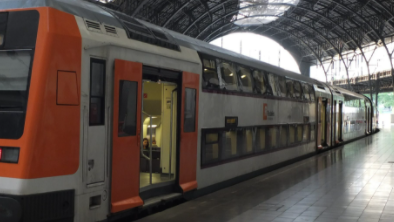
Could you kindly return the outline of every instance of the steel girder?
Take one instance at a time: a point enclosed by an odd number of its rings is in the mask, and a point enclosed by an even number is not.
[[[391,57],[393,53],[389,51],[387,45],[394,35],[394,0],[301,0],[297,6],[292,6],[284,15],[271,15],[279,18],[275,21],[265,25],[243,27],[237,26],[233,23],[239,19],[237,15],[241,8],[238,0],[117,0],[105,6],[170,29],[202,40],[209,41],[233,32],[247,31],[267,36],[279,42],[292,52],[293,56],[300,58],[303,62],[312,64],[316,61],[324,67],[325,60],[331,62],[334,56],[340,56],[347,72],[347,87],[352,88],[348,72],[349,65],[344,62],[344,53],[359,51],[367,64],[369,63],[364,51],[363,46],[373,43],[381,45],[385,48],[390,61],[392,78],[394,80],[394,68]],[[368,88],[373,89],[373,83],[369,76]],[[371,76],[369,68],[368,75]],[[88,0],[94,2],[96,0]]]

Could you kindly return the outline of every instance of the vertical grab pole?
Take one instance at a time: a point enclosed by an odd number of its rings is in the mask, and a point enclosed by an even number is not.
[[[172,141],[173,137],[172,135],[173,131],[173,95],[177,88],[176,88],[172,91],[171,96],[171,106],[170,123],[170,144],[169,161],[169,179],[171,179],[171,174],[172,158],[172,151],[173,145]]]
[[[149,159],[150,175],[150,183],[152,186],[152,117],[150,114],[150,142],[149,146],[151,146],[147,148],[149,148]]]

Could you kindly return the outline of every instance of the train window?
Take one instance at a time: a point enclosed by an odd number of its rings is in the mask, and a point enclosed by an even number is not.
[[[280,96],[280,89],[278,85],[278,77],[274,74],[270,73],[269,72],[268,77],[269,84],[272,90],[274,96]]]
[[[184,114],[184,132],[195,132],[195,124],[196,104],[196,89],[187,88],[185,89]]]
[[[303,126],[301,125],[297,125],[296,129],[297,127],[296,142],[299,143],[303,141]]]
[[[296,129],[294,125],[289,125],[289,134],[288,141],[288,145],[293,145],[295,143]]]
[[[137,109],[137,82],[134,82],[121,80],[119,90],[119,117],[118,122],[119,126],[118,131],[118,136],[121,137],[127,136],[136,135],[136,123],[137,115],[136,117]]]
[[[294,94],[297,99],[301,99],[303,98],[302,93],[302,91],[300,83],[298,81],[294,81],[293,88],[294,86]]]
[[[253,76],[255,84],[255,86],[257,93],[264,94],[262,95],[266,94],[267,90],[266,83],[265,74],[262,72],[258,70],[254,70],[253,72]]]
[[[221,64],[220,62],[221,78],[223,86],[226,90],[238,90],[238,84],[235,66],[232,63],[228,62],[222,62]]]
[[[309,141],[309,135],[310,133],[309,128],[310,128],[309,124],[306,124],[302,127],[304,128],[303,131],[303,136],[302,141],[305,142]]]
[[[255,150],[258,152],[264,151],[266,148],[266,129],[264,127],[260,127],[255,129],[256,133],[255,146]]]
[[[268,133],[269,139],[269,148],[271,149],[275,149],[279,147],[278,140],[279,131],[277,126],[271,126],[269,129]]]
[[[286,125],[282,125],[278,128],[280,128],[279,137],[280,137],[279,146],[281,147],[285,147],[287,146],[288,134],[288,126]]]
[[[239,67],[239,73],[238,71],[240,82],[240,87],[243,92],[253,92],[253,86],[252,77],[250,69],[245,68],[241,67]]]
[[[315,100],[315,93],[312,85],[309,85],[309,90],[310,88],[309,92],[310,94],[310,98],[311,102],[314,102]]]
[[[238,138],[237,138],[239,145],[238,143],[238,147],[239,149],[241,154],[249,154],[253,152],[253,133],[251,129],[244,129],[239,131],[238,132]]]
[[[224,137],[224,139],[222,149],[223,158],[227,159],[229,158],[236,157],[238,153],[237,146],[237,131],[230,131],[232,130],[225,132]]]
[[[31,64],[31,51],[0,51],[0,124],[0,139],[17,139],[21,137],[24,131],[26,108],[28,97],[29,80]]]
[[[293,84],[294,85],[293,81],[291,80],[286,80],[287,93],[287,97],[290,98],[295,98],[294,88]]]
[[[310,140],[313,141],[315,140],[315,136],[316,132],[315,131],[316,127],[315,123],[314,123],[310,125]]]
[[[219,88],[219,80],[216,67],[216,63],[215,59],[208,59],[204,58],[203,61],[203,79],[204,83],[203,84],[204,88]]]
[[[303,90],[304,99],[307,99],[305,100],[310,101],[310,97],[309,86],[306,84],[302,84]]]
[[[286,97],[287,95],[286,81],[285,77],[278,77],[280,90],[280,94],[278,94],[282,97]]]
[[[203,156],[202,160],[203,164],[214,162],[218,160],[219,160],[219,133],[207,132],[209,133],[205,133],[205,138],[204,143],[205,145],[203,151]]]
[[[90,97],[89,120],[89,125],[104,125],[105,108],[105,61],[96,59],[91,59],[90,69]]]

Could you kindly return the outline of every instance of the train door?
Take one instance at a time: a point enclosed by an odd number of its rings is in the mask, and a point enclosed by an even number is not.
[[[141,104],[142,72],[142,64],[138,63],[121,60],[115,60],[114,83],[113,109],[112,144],[112,162],[111,195],[111,213],[115,213],[142,205],[143,202],[139,195],[139,180],[140,148]],[[96,139],[99,140],[98,136]]]
[[[371,125],[371,110],[369,106],[366,106],[366,127],[365,131],[367,135],[368,134],[370,133]]]
[[[332,120],[331,122],[332,114],[331,99],[327,99],[325,103],[325,115],[326,125],[325,123],[326,129],[326,138],[325,145],[329,147],[332,146],[332,126]]]
[[[105,103],[106,103],[105,98],[106,92],[105,88],[106,72],[106,61],[92,58],[90,61],[90,98],[88,116],[87,130],[86,141],[87,150],[86,157],[86,165],[87,179],[86,184],[88,187],[103,183],[105,179],[105,164],[107,145],[107,135],[106,135],[108,123],[106,120],[109,114],[107,111]]]
[[[323,147],[327,146],[327,133],[328,135],[327,128],[327,111],[326,111],[328,107],[327,100],[327,98],[318,97],[318,102],[317,106],[318,106],[317,112],[318,110],[318,128],[317,133],[318,131],[317,140],[317,148],[319,149],[323,149]]]
[[[339,101],[339,107],[338,107],[339,109],[337,115],[337,120],[336,124],[338,127],[338,134],[337,138],[338,142],[342,142],[343,141],[342,139],[343,119],[342,121],[343,117],[343,102],[341,101]]]
[[[140,159],[140,194],[143,199],[147,199],[151,197],[176,191],[177,170],[178,148],[178,115],[180,107],[179,98],[179,92],[181,88],[179,84],[181,73],[165,70],[144,67],[143,76],[143,95],[141,111],[142,112],[141,119],[141,143],[140,150],[141,154]]]
[[[333,105],[333,119],[332,123],[333,127],[333,136],[332,134],[333,145],[337,144],[338,138],[337,140],[338,136],[338,128],[337,121],[336,121],[338,117],[338,113],[337,100],[334,100]]]

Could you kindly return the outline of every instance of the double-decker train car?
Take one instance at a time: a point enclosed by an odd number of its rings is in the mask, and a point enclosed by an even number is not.
[[[259,174],[266,170],[312,155],[317,152],[369,134],[377,129],[372,123],[373,104],[364,96],[305,77],[237,54],[98,6],[89,2],[76,0],[0,1],[0,222],[50,221],[75,222],[112,221],[141,211],[157,204],[195,194],[202,194]]]

